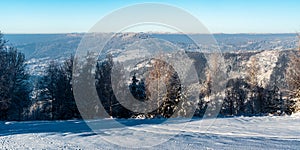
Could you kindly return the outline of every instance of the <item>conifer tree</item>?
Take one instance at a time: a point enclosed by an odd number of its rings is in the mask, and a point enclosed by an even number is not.
[[[28,107],[30,103],[30,96],[31,88],[29,80],[29,75],[26,70],[25,57],[23,53],[18,52],[16,48],[12,47],[6,45],[6,40],[3,39],[3,35],[0,32],[0,111],[0,119],[5,120],[20,120],[24,119],[24,112]]]

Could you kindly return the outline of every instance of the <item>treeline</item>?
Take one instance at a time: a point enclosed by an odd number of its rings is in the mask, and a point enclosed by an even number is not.
[[[112,56],[108,55],[105,59],[94,62],[89,58],[90,53],[87,53],[86,59],[84,64],[80,64],[81,70],[82,71],[75,75],[79,78],[74,78],[73,71],[73,67],[77,65],[74,57],[67,58],[63,63],[52,61],[46,69],[43,76],[39,77],[36,86],[31,82],[30,75],[26,72],[25,56],[14,48],[8,46],[0,33],[0,120],[64,120],[69,119],[82,118],[75,100],[73,90],[73,84],[81,85],[83,89],[89,92],[89,88],[95,86],[100,103],[93,103],[89,106],[88,99],[85,107],[90,114],[86,113],[84,118],[98,118],[99,108],[103,107],[104,111],[102,117],[127,118],[156,118],[161,117],[165,118],[194,116],[203,117],[208,108],[219,109],[216,107],[208,107],[216,104],[212,98],[215,93],[211,93],[212,72],[206,72],[207,79],[203,82],[204,86],[200,90],[199,101],[188,101],[189,92],[189,88],[182,85],[178,75],[172,66],[160,60],[153,60],[149,70],[149,74],[145,77],[139,77],[136,73],[132,74],[130,83],[126,83],[129,79],[125,77],[122,64],[114,63]],[[300,58],[295,55],[291,60],[290,65],[286,72],[291,92],[287,97],[274,83],[272,86],[264,87],[258,83],[256,72],[258,68],[254,61],[248,72],[249,74],[244,78],[229,79],[226,83],[226,87],[223,92],[222,105],[218,111],[220,116],[231,116],[248,115],[246,116],[273,114],[289,114],[299,111],[300,64]],[[146,104],[152,104],[151,106],[141,105],[133,100]],[[94,64],[96,64],[95,70],[91,69]],[[95,80],[84,80],[92,77]],[[95,81],[89,84],[85,81]],[[111,74],[118,74],[112,77]],[[85,99],[89,98],[88,94]]]
[[[219,116],[247,116],[266,115],[270,114],[277,115],[290,114],[296,111],[292,108],[296,105],[290,98],[295,95],[282,90],[278,87],[278,83],[271,83],[267,86],[263,86],[259,81],[258,75],[258,71],[260,66],[256,63],[258,58],[254,57],[250,58],[250,64],[246,66],[246,73],[244,76],[233,78],[227,79],[224,89],[224,95],[222,101],[222,105],[220,108]],[[200,108],[196,115],[199,116],[204,116],[205,110],[200,109],[205,108],[209,105],[214,105],[215,102],[208,99],[214,94],[209,92],[212,90],[210,85],[213,81],[208,77],[205,82],[206,86],[202,90],[200,98],[199,108]],[[212,72],[206,72],[206,76],[211,76]],[[287,78],[291,78],[290,76],[286,75]],[[291,87],[290,91],[294,90]],[[288,70],[286,74],[290,73]],[[297,78],[294,77],[293,80]]]
[[[28,115],[29,119],[50,120],[62,120],[76,118],[80,118],[80,114],[77,108],[73,93],[72,86],[72,79],[73,57],[70,57],[62,63],[60,63],[53,61],[50,63],[45,72],[45,75],[40,78],[37,83],[35,91],[35,98],[33,99],[33,103],[30,108]]]
[[[278,115],[287,114],[291,114],[290,105],[283,97],[282,93],[276,85],[265,88],[261,86],[257,85],[253,86],[244,79],[240,78],[236,78],[234,79],[230,79],[227,83],[225,92],[225,96],[219,115],[222,116],[238,116],[242,115],[245,116],[264,115],[271,114]],[[206,104],[210,102],[203,102],[203,105],[208,105]]]

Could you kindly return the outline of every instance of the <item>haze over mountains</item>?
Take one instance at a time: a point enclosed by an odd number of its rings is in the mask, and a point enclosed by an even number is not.
[[[10,43],[16,47],[26,55],[27,59],[36,58],[41,58],[45,57],[56,58],[64,57],[68,55],[74,54],[80,41],[84,35],[83,33],[72,33],[70,34],[6,34],[5,38],[9,40],[9,44]],[[297,38],[296,34],[215,34],[213,35],[216,40],[221,51],[225,52],[232,51],[260,50],[282,50],[293,49],[297,47]],[[171,42],[180,47],[188,51],[200,51],[199,47],[197,47],[189,37],[183,34],[175,34],[145,33],[129,33],[132,34],[138,35],[142,38],[156,38],[164,40]],[[133,38],[129,36],[129,37],[121,42],[125,43],[128,42],[132,42]],[[189,36],[197,38],[201,38],[202,34],[193,34]]]
[[[251,62],[251,58],[256,58],[258,65],[260,68],[258,72],[259,82],[264,86],[268,86],[275,81],[283,86],[284,86],[284,72],[289,61],[288,56],[293,54],[293,50],[297,48],[297,38],[296,34],[216,34],[214,35],[217,45],[224,54],[227,68],[232,78],[240,76],[243,77],[247,72],[247,68]],[[84,35],[83,33],[72,33],[68,34],[6,34],[5,38],[9,40],[9,43],[16,47],[26,55],[28,67],[32,75],[41,75],[49,62],[54,59],[61,61],[68,57],[75,54],[77,47]],[[144,45],[135,45],[135,41],[148,41],[152,39],[157,39],[160,41],[171,42],[172,45],[188,52],[189,57],[195,60],[197,70],[200,78],[202,77],[205,69],[206,60],[201,52],[205,45],[196,46],[192,40],[187,35],[179,34],[145,33],[118,33],[105,47],[106,52],[112,54],[114,58],[119,59],[119,61],[126,60],[136,57],[137,53],[135,46],[141,47],[146,46],[147,42],[144,42]],[[191,34],[190,37],[201,39],[204,40],[207,35],[195,34]]]

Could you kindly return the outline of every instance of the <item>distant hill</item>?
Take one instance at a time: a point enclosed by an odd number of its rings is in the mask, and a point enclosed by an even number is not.
[[[297,42],[297,35],[295,34],[213,34],[214,37],[221,51],[225,52],[232,51],[237,51],[258,50],[281,50],[292,49],[296,48]],[[152,34],[151,36],[158,38],[167,40],[173,43],[175,43],[185,49],[191,51],[199,50],[188,37],[188,36],[180,34]],[[193,34],[189,35],[189,36],[193,37],[198,40],[205,40],[205,36],[200,34]]]
[[[27,59],[36,58],[42,58],[47,57],[55,59],[68,56],[72,54],[76,51],[78,45],[84,34],[82,33],[73,33],[69,34],[6,34],[5,37],[9,42],[11,44],[16,47],[25,54]],[[297,41],[296,34],[215,34],[213,35],[216,40],[221,51],[226,52],[230,51],[267,50],[282,50],[293,49],[297,46]],[[156,38],[174,43],[177,46],[188,51],[201,51],[201,47],[196,46],[187,35],[179,34],[165,34],[153,33],[149,34],[141,33],[135,33],[138,35],[148,35],[141,38]],[[116,37],[117,41],[110,42],[114,44],[107,47],[113,47],[115,50],[122,49],[122,44],[119,43],[119,39]],[[198,39],[205,40],[204,36],[200,34],[192,34],[191,37]],[[130,38],[122,39],[121,42],[126,43],[134,42],[134,39]],[[135,36],[136,38],[141,36]]]
[[[54,58],[65,57],[63,56],[74,54],[75,51],[83,35],[84,34],[79,34],[75,33],[77,34],[7,34],[6,33],[5,38],[10,42],[8,43],[16,47],[22,52],[24,53],[27,59],[36,58],[40,58],[47,57]]]

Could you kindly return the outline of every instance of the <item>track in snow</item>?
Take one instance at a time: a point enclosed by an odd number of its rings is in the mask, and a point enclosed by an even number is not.
[[[98,149],[133,148],[131,147],[162,149],[300,149],[300,117],[292,116],[285,116],[283,117],[248,117],[226,118],[221,118],[214,120],[209,119],[205,120],[192,119],[191,121],[187,122],[181,119],[171,119],[169,123],[165,124],[160,122],[162,120],[117,120],[120,122],[128,125],[124,127],[119,127],[115,121],[111,119],[88,121],[101,127],[94,132],[82,121],[75,120],[69,121],[43,121],[21,122],[0,122],[0,149],[93,149]]]

